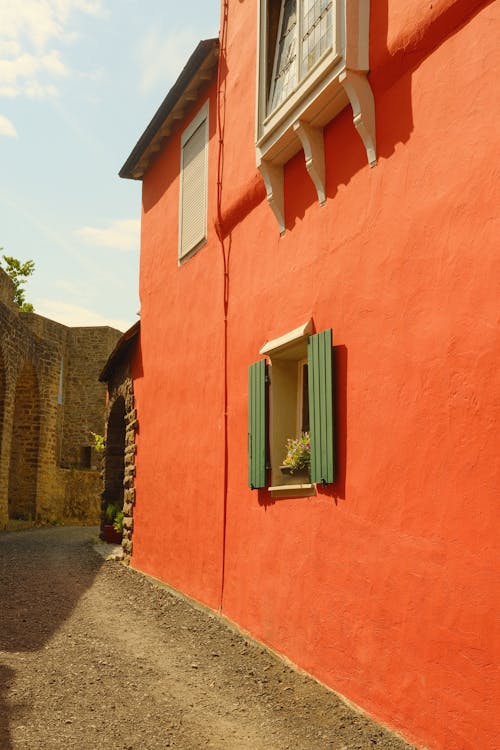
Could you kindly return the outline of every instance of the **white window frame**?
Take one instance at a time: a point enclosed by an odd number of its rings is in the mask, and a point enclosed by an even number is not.
[[[299,46],[297,50],[299,78],[296,89],[272,111],[267,111],[271,89],[268,79],[268,10],[270,3],[280,0],[258,0],[257,94],[256,121],[256,160],[265,182],[268,200],[279,224],[281,234],[285,231],[283,165],[299,151],[303,149],[308,172],[315,186],[320,204],[326,203],[323,127],[351,103],[353,113],[353,122],[365,146],[368,162],[373,167],[376,163],[375,116],[373,95],[367,77],[369,66],[369,20],[370,0],[334,0],[332,32],[332,43],[301,81],[300,76],[301,57],[300,42],[301,7],[303,0],[297,0]]]
[[[180,154],[180,175],[179,198],[178,254],[178,259],[179,265],[190,257],[205,244],[207,240],[208,218],[208,167],[209,123],[209,100],[207,100],[181,135]],[[183,250],[183,200],[184,178],[184,149],[185,145],[198,128],[204,124],[205,131],[205,140],[204,189],[204,227],[202,236],[197,240],[193,246]]]
[[[300,48],[302,33],[302,0],[297,0],[297,85],[294,91],[272,111],[268,111],[269,100],[272,92],[272,86],[268,86],[266,78],[268,52],[267,47],[267,38],[268,34],[267,25],[267,8],[269,0],[260,0],[261,15],[262,21],[260,28],[260,40],[259,57],[262,51],[263,59],[259,67],[259,86],[260,112],[259,121],[261,126],[260,134],[270,131],[282,122],[290,110],[295,110],[302,99],[312,93],[319,80],[323,78],[341,59],[339,51],[341,44],[339,29],[340,29],[340,21],[339,17],[342,3],[337,0],[333,0],[333,10],[332,43],[309,72],[302,76],[302,57]],[[280,20],[278,26],[278,36],[282,21],[283,6],[280,11]],[[276,54],[272,69],[272,77],[274,77],[276,64]],[[266,93],[269,87],[269,95]]]
[[[278,338],[266,342],[261,348],[259,353],[268,357],[270,368],[269,423],[269,441],[271,472],[271,482],[268,490],[273,497],[295,497],[316,495],[315,486],[307,481],[298,483],[297,475],[286,476],[281,473],[280,466],[285,454],[286,438],[301,436],[302,395],[301,364],[308,363],[307,352],[307,340],[313,329],[313,322],[310,318],[307,322]]]

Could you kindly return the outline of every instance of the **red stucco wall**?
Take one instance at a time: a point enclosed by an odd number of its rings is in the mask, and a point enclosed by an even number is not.
[[[209,235],[207,245],[180,268],[177,264],[179,141],[185,120],[144,177],[141,261],[141,345],[134,363],[135,390],[139,419],[133,564],[214,608],[220,607],[236,623],[411,740],[437,750],[492,750],[497,747],[498,677],[494,633],[498,580],[494,580],[498,497],[499,345],[498,163],[496,83],[500,62],[495,32],[499,6],[475,2],[436,2],[424,11],[417,1],[372,3],[371,40],[372,78],[377,114],[378,166],[371,170],[348,109],[325,129],[328,203],[320,208],[300,153],[285,170],[286,233],[282,238],[256,175],[254,144],[255,60],[255,6],[233,0],[229,10],[224,148],[223,206],[229,256],[227,464],[224,460],[224,268],[215,230],[217,164],[216,85],[211,86]],[[247,489],[247,368],[264,342],[302,324],[311,316],[318,331],[331,326],[334,334],[339,481],[314,497],[266,502],[268,492]]]

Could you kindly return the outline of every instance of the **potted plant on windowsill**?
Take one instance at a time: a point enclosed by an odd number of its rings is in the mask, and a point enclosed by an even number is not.
[[[113,503],[108,503],[105,510],[105,522],[103,530],[104,539],[107,543],[114,544],[121,544],[123,527],[123,513],[121,509]]]
[[[310,458],[311,454],[310,447],[310,436],[308,432],[303,432],[301,436],[297,438],[288,438],[286,444],[286,454],[280,469],[282,474],[294,476],[298,479],[309,481],[310,463]]]

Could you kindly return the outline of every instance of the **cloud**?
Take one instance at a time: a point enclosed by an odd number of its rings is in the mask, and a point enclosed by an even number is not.
[[[106,228],[84,227],[76,230],[76,234],[89,244],[113,248],[120,250],[134,250],[139,247],[140,221],[135,219],[128,219],[112,221]]]
[[[48,79],[66,77],[69,73],[68,69],[61,59],[58,51],[53,50],[48,53],[38,57],[32,54],[24,53],[12,59],[0,59],[0,95],[11,97],[23,95],[33,98],[47,97],[56,95],[57,91],[56,87],[51,83],[42,81],[45,75]]]
[[[0,4],[0,33],[2,41],[18,41],[23,38],[38,49],[43,50],[51,39],[55,38],[59,40],[67,38],[69,32],[67,28],[71,15],[76,11],[89,15],[103,15],[103,6],[101,0],[21,0],[3,0]]]
[[[54,97],[57,93],[57,87],[53,82],[69,75],[69,69],[55,45],[72,41],[76,37],[69,26],[72,15],[77,12],[93,15],[103,15],[102,0],[21,0],[0,0],[0,96],[7,97],[23,96],[32,97]]]
[[[136,58],[139,64],[141,72],[140,86],[144,93],[149,93],[156,85],[160,84],[165,88],[176,79],[199,40],[199,36],[194,29],[176,29],[163,34],[161,30],[151,30],[140,42],[136,50]]]
[[[18,136],[17,132],[13,124],[6,116],[0,115],[0,136],[4,136],[17,138]]]
[[[35,302],[35,312],[38,314],[68,326],[110,326],[121,331],[127,330],[132,324],[130,321],[108,317],[96,311],[80,306],[51,299],[41,299]]]
[[[0,38],[0,56],[16,56],[21,54],[21,48],[18,42],[14,40],[6,40]]]

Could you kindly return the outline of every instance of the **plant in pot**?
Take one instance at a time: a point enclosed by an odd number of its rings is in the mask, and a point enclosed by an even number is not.
[[[289,438],[286,442],[286,454],[280,469],[283,474],[292,475],[297,474],[309,478],[311,452],[310,445],[310,437],[309,432],[303,432],[301,436],[297,438]]]
[[[120,534],[120,538],[122,536],[123,532],[123,524],[124,514],[122,510],[120,510],[116,515],[114,520],[113,527],[116,533]]]
[[[103,531],[104,539],[107,543],[120,544],[122,540],[123,520],[123,512],[118,506],[113,503],[107,503],[105,510],[105,521]]]

